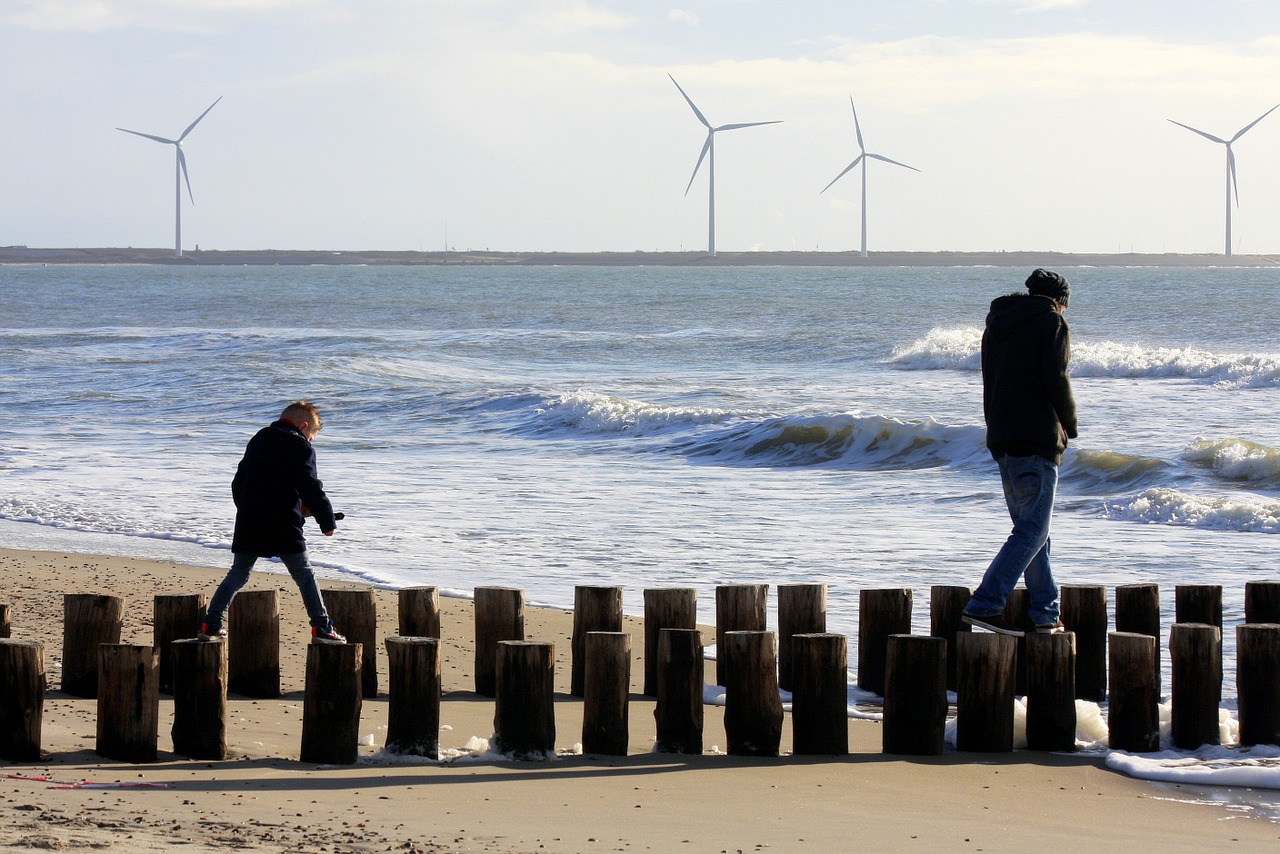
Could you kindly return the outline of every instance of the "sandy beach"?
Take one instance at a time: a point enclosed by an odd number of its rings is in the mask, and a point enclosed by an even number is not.
[[[443,689],[441,749],[461,756],[441,763],[381,755],[386,728],[386,653],[378,650],[380,696],[364,700],[360,733],[372,737],[357,765],[320,767],[299,762],[307,624],[299,596],[287,575],[256,571],[249,588],[281,590],[283,697],[278,700],[228,698],[229,760],[191,761],[171,753],[172,699],[162,694],[158,762],[138,766],[104,759],[94,753],[96,703],[61,693],[62,596],[69,592],[109,593],[127,600],[123,643],[150,643],[153,595],[213,591],[224,570],[121,558],[0,550],[1,601],[12,605],[12,637],[43,642],[48,680],[42,743],[46,758],[38,764],[0,762],[5,774],[0,848],[210,852],[238,848],[266,851],[552,852],[627,851],[723,852],[876,850],[885,851],[1022,851],[1044,847],[1072,851],[1137,844],[1158,851],[1276,850],[1280,826],[1201,801],[1191,792],[1127,778],[1105,768],[1100,757],[1023,752],[906,758],[882,755],[879,723],[851,719],[849,756],[791,758],[789,720],[778,759],[748,759],[724,755],[723,709],[707,707],[703,757],[654,754],[653,702],[637,694],[643,675],[641,622],[629,618],[634,654],[629,757],[601,757],[574,753],[581,736],[581,702],[568,696],[570,615],[557,609],[529,609],[527,637],[557,644],[557,760],[527,763],[467,754],[468,741],[492,734],[494,702],[472,693],[472,606],[469,600],[443,598]],[[376,590],[380,638],[396,632],[396,593]],[[56,788],[80,782],[164,785],[150,788]],[[349,583],[322,581],[322,587],[351,587]]]

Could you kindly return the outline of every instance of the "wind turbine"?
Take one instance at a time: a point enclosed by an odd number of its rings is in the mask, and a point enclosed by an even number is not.
[[[910,169],[918,172],[922,170],[877,154],[867,152],[852,97],[850,101],[855,123],[856,136],[860,154],[819,193],[823,193],[842,177],[861,163],[862,195],[861,244],[861,257],[867,257],[867,161],[873,159]]]
[[[716,254],[715,241],[715,205],[714,140],[716,132],[780,123],[780,121],[773,121],[729,124],[717,126],[713,126],[679,85],[670,73],[669,76],[689,105],[698,119],[707,129],[708,133],[696,165],[685,191],[687,195],[704,159],[710,154],[709,165],[709,246],[708,255],[713,258]]]
[[[1238,208],[1238,186],[1236,177],[1235,158],[1231,145],[1280,106],[1279,103],[1261,116],[1241,129],[1229,141],[1169,118],[1170,122],[1193,132],[1213,142],[1226,146],[1226,206],[1225,229],[1225,256],[1232,256],[1231,221],[1231,205],[1233,190],[1235,194],[1236,204]]]
[[[181,257],[181,188],[185,179],[192,205],[194,201],[187,173],[186,162],[182,147],[182,142],[217,103],[221,100],[221,95],[217,100],[189,125],[177,139],[171,139],[117,127],[117,130],[147,138],[160,143],[174,145],[176,153],[175,180],[175,257]]]

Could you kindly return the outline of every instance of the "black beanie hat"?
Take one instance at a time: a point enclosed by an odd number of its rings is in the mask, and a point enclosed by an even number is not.
[[[1027,279],[1025,285],[1031,294],[1046,296],[1066,307],[1069,301],[1070,287],[1066,279],[1059,274],[1038,267]]]

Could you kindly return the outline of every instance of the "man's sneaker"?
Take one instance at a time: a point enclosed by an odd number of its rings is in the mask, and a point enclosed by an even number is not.
[[[1041,634],[1053,634],[1065,632],[1065,626],[1059,618],[1054,624],[1037,625],[1035,629],[1036,633]]]
[[[337,632],[331,623],[326,629],[312,628],[312,643],[335,644],[343,644],[347,643],[346,637]]]
[[[199,641],[211,641],[225,639],[227,636],[227,630],[225,625],[212,630],[209,623],[202,623],[198,636]]]
[[[1002,613],[988,616],[981,616],[965,613],[961,615],[963,622],[975,627],[1001,634],[1016,637],[1022,637],[1026,634],[1021,630],[1011,625]]]

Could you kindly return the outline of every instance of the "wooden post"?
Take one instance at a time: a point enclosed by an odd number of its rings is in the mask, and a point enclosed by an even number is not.
[[[1189,584],[1191,585],[1175,585],[1175,623],[1199,623],[1215,626],[1221,630],[1223,617],[1222,595],[1223,587],[1218,585]]]
[[[1033,632],[1026,637],[1027,693],[1027,737],[1029,749],[1052,751],[1073,751],[1076,745],[1075,672],[1075,633],[1040,634]]]
[[[1265,744],[1280,745],[1280,623],[1251,623],[1236,627],[1237,647],[1237,686],[1239,722],[1239,736],[1241,745]]]
[[[847,639],[843,634],[805,633],[793,635],[794,682],[792,704],[793,753],[797,755],[844,755],[848,753],[848,706]]]
[[[945,726],[948,707],[946,683],[947,642],[941,638],[897,634],[888,638],[886,676],[883,715],[882,749],[884,753],[916,755],[941,755],[944,749]]]
[[[0,760],[19,762],[38,762],[41,757],[41,740],[46,671],[44,663],[43,644],[2,638],[0,642]]]
[[[891,634],[910,634],[913,591],[908,588],[866,589],[860,591],[860,599],[857,668],[857,686],[883,696],[888,640]]]
[[[438,587],[432,586],[402,588],[398,592],[398,634],[403,637],[441,638],[441,622]]]
[[[363,644],[361,684],[363,696],[370,699],[378,695],[377,658],[377,621],[376,604],[372,589],[324,589],[322,593],[326,607],[337,630],[348,638],[348,642]]]
[[[308,644],[307,651],[300,761],[313,764],[353,765],[358,757],[359,726],[362,707],[362,669],[363,647],[360,643],[334,644],[313,644]]]
[[[181,639],[195,638],[199,633],[207,602],[205,594],[180,594],[176,595],[155,595],[153,603],[153,643],[159,652],[159,691],[168,694],[173,694],[174,670],[172,642]]]
[[[783,690],[792,691],[794,686],[793,670],[794,666],[793,637],[798,634],[826,633],[827,584],[778,585],[778,657],[779,687]]]
[[[643,693],[648,696],[657,696],[660,632],[664,629],[681,629],[690,630],[696,628],[696,589],[691,588],[644,589],[644,672]]]
[[[1157,639],[1151,635],[1123,632],[1112,632],[1109,638],[1110,644],[1109,666],[1112,689],[1109,701],[1109,748],[1131,752],[1151,752],[1159,749],[1159,690],[1154,676]]]
[[[503,587],[479,587],[474,590],[475,642],[475,692],[483,696],[495,698],[497,690],[497,663],[498,643],[505,641],[523,641],[525,636],[524,617],[524,595],[522,590]]]
[[[1027,692],[1027,646],[1026,633],[1034,632],[1034,624],[1029,613],[1030,603],[1029,589],[1022,587],[1016,587],[1010,593],[1002,613],[1012,626],[1024,632],[1024,637],[1015,637],[1015,696],[1025,696]]]
[[[159,711],[158,678],[158,654],[154,647],[103,643],[98,648],[99,673],[96,752],[104,757],[132,763],[154,762],[157,757]]]
[[[715,590],[716,612],[716,666],[717,684],[728,687],[730,676],[726,671],[728,666],[724,652],[725,634],[732,631],[764,631],[767,627],[766,601],[768,584],[745,584],[741,585],[720,585]]]
[[[0,639],[6,639],[11,637],[11,606],[8,604],[0,603]]]
[[[173,719],[171,734],[174,753],[194,759],[225,760],[228,754],[226,705],[228,686],[227,642],[220,640],[206,642],[193,638],[184,638],[171,641],[170,659],[172,667]]]
[[[1215,745],[1220,744],[1218,704],[1222,679],[1221,636],[1218,627],[1201,623],[1176,623],[1171,627],[1170,652],[1172,668],[1172,735],[1175,748],[1194,749],[1206,744]]]
[[[930,635],[946,640],[947,660],[947,690],[954,691],[957,685],[956,678],[957,634],[971,631],[971,627],[962,620],[963,611],[972,595],[971,588],[963,586],[952,586],[936,585],[930,588]]]
[[[83,698],[96,698],[98,693],[98,645],[119,643],[123,624],[124,601],[121,597],[90,594],[65,594],[64,599],[64,618],[62,664],[62,691]]]
[[[229,691],[254,698],[275,698],[281,696],[280,679],[280,615],[277,591],[273,590],[240,590],[232,600],[228,616],[228,665]]]
[[[1062,585],[1060,589],[1061,597],[1061,618],[1067,630],[1076,633],[1076,698],[1099,702],[1107,699],[1107,676],[1108,672],[1107,641],[1108,620],[1106,587],[1099,585]]]
[[[618,756],[627,756],[629,741],[629,704],[631,640],[629,634],[621,632],[592,632],[587,633],[585,642],[584,693],[582,740],[583,753]]]
[[[1115,627],[1117,632],[1127,632],[1151,635],[1157,638],[1155,662],[1155,675],[1157,691],[1161,688],[1162,677],[1161,670],[1161,633],[1159,588],[1157,584],[1147,583],[1139,583],[1116,586],[1116,597]]]
[[[724,634],[725,646],[721,652],[728,657],[730,677],[726,686],[726,702],[724,720],[729,755],[746,756],[778,756],[784,714],[778,691],[775,638],[774,633],[766,631],[731,631]]]
[[[522,641],[501,641],[497,644],[496,665],[496,695],[493,746],[498,752],[520,759],[542,759],[554,757],[554,745],[556,733],[554,714],[554,674],[555,652],[554,644]]]
[[[704,711],[703,707],[704,653],[700,632],[695,629],[664,628],[660,631],[657,654],[655,719],[656,723],[655,752],[701,755],[703,748]]]
[[[575,587],[575,600],[572,624],[570,694],[579,697],[585,696],[586,635],[592,632],[605,632],[614,633],[622,631],[623,611],[623,589],[619,587],[579,585]]]
[[[1245,623],[1259,623],[1280,624],[1280,581],[1250,581],[1245,583]]]
[[[441,691],[440,639],[431,637],[387,637],[385,642],[388,656],[389,693],[388,706],[388,726],[385,749],[391,753],[439,758],[439,743]]]
[[[958,635],[957,749],[961,751],[994,752],[1011,752],[1013,748],[1015,637],[987,632],[972,632]]]

